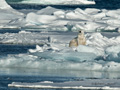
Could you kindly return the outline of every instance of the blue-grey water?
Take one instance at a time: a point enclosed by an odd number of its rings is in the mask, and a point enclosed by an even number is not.
[[[0,75],[0,90],[58,90],[58,89],[38,89],[26,88],[22,88],[8,87],[8,83],[9,84],[13,82],[26,82],[31,83],[45,81],[61,82],[67,81],[71,81],[75,79],[76,78],[70,77],[66,78],[68,77],[57,77],[53,76],[55,77],[51,76],[37,76],[31,75],[33,76],[29,75],[25,76],[27,75],[20,75],[22,76],[18,75]],[[62,90],[60,88],[59,90]]]

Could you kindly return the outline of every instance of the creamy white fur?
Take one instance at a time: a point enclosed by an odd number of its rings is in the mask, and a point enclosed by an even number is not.
[[[76,37],[70,41],[69,46],[70,47],[77,47],[79,45],[86,45],[86,39],[84,35],[84,31],[80,30],[77,37]]]

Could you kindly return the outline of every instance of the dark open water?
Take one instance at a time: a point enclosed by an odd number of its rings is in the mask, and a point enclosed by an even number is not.
[[[8,83],[9,84],[13,82],[26,82],[31,83],[45,81],[61,82],[68,81],[72,81],[76,78],[70,77],[57,77],[53,76],[55,77],[51,76],[41,76],[27,75],[0,75],[0,90],[63,90],[61,89],[40,89],[26,88],[22,88],[8,87]]]

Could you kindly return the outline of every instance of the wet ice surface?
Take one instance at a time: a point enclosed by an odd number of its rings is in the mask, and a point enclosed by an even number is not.
[[[27,68],[29,69],[21,68],[1,68],[0,71],[1,75],[0,76],[0,89],[5,90],[24,90],[22,89],[27,90],[37,90],[34,88],[28,88],[12,87],[8,87],[8,84],[11,84],[13,82],[19,82],[23,84],[24,86],[24,82],[26,86],[29,82],[29,84],[33,84],[29,86],[31,86],[37,83],[43,82],[46,83],[44,82],[48,83],[45,81],[54,82],[53,84],[57,83],[60,84],[58,83],[64,84],[64,82],[73,83],[75,86],[75,84],[78,85],[78,83],[77,84],[73,82],[78,82],[84,81],[87,82],[88,79],[90,81],[87,83],[94,85],[106,85],[108,86],[108,84],[110,85],[114,85],[119,84],[115,82],[119,82],[120,75],[119,72],[108,72],[86,71],[69,70],[47,70],[33,69]],[[55,89],[49,89],[46,88],[42,89],[36,89],[39,90],[57,90]],[[101,80],[105,80],[110,82],[101,82]],[[14,83],[14,85],[18,84],[20,83]],[[60,89],[63,90],[65,89]],[[71,89],[74,90],[76,89]],[[83,82],[82,84],[84,84]],[[108,88],[110,87],[108,87],[106,87]],[[81,90],[80,88],[79,90]],[[90,82],[91,81],[93,82]]]
[[[1,74],[0,77],[0,88],[4,90],[35,90],[34,86],[32,85],[38,84],[38,88],[43,88],[39,86],[41,81],[41,83],[44,82],[44,84],[43,85],[47,83],[47,82],[53,82],[52,86],[57,86],[58,88],[60,84],[61,88],[63,84],[64,86],[68,85],[68,88],[71,88],[71,83],[74,86],[78,86],[80,85],[87,86],[91,85],[92,86],[104,86],[104,88],[108,89],[110,85],[111,86],[114,86],[119,84],[119,80],[120,76],[119,72],[105,72],[89,71],[85,71],[67,70],[47,70],[29,69],[24,69],[20,68],[16,69],[11,68],[7,69],[4,68],[0,69]],[[20,88],[19,86],[17,87],[7,87],[8,84],[12,84],[12,82],[14,82],[13,85],[19,85],[17,84],[27,85],[28,87],[30,86],[33,88]],[[49,89],[51,88],[47,89],[45,86],[44,89],[36,89],[39,90],[57,90],[55,89]],[[76,88],[72,87],[75,88],[71,90],[74,90],[78,88],[76,87]],[[52,84],[48,83],[47,85],[51,85]],[[78,90],[82,90],[84,89],[80,89]],[[77,87],[79,88],[81,87]]]

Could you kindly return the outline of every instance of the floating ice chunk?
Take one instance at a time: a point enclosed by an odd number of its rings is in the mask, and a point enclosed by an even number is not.
[[[54,12],[54,15],[59,18],[64,18],[65,16],[65,12],[63,11],[58,11]]]
[[[33,53],[37,51],[38,50],[29,49],[29,52]]]
[[[82,53],[78,52],[74,52],[69,50],[70,51],[67,51],[63,52],[65,51],[61,52],[63,51],[57,52],[51,51],[37,52],[32,55],[36,55],[41,58],[48,60],[53,60],[61,62],[62,61],[66,61],[71,62],[69,61],[74,62],[78,62],[91,61],[95,59],[96,57],[96,55],[92,53],[85,53],[87,52]],[[76,68],[75,66],[74,68]]]
[[[116,18],[120,18],[119,13],[120,15],[120,10],[119,9],[117,10],[110,10],[107,12],[106,13],[107,16]]]
[[[21,31],[19,32],[20,34],[25,33],[32,33],[28,31]]]
[[[120,20],[118,19],[109,19],[111,20],[107,20],[107,24],[114,26],[118,26],[120,25]],[[118,27],[116,27],[116,28],[117,28]]]
[[[38,88],[44,88],[49,89],[47,88],[51,89],[55,88],[53,89],[72,89],[77,90],[75,89],[90,90],[102,90],[100,89],[105,90],[118,90],[120,89],[119,84],[120,84],[120,80],[118,79],[83,79],[85,80],[80,81],[82,80],[76,81],[72,81],[60,82],[46,83],[38,82],[40,83],[35,82],[37,83],[25,83],[25,82],[23,83],[19,82],[15,82],[11,84],[8,84],[8,86],[21,87]]]
[[[85,13],[93,15],[97,14],[102,11],[100,9],[92,8],[86,8],[85,11]]]
[[[118,45],[113,45],[115,46],[108,47],[106,50],[106,54],[118,54],[120,51],[120,46]]]
[[[78,19],[80,17],[77,15],[73,12],[68,12],[65,17],[68,19]]]
[[[83,28],[87,31],[94,31],[104,29],[107,25],[104,23],[100,23],[89,21],[90,22],[85,22],[87,23],[83,26],[86,28]]]
[[[101,18],[106,17],[106,14],[105,13],[98,13],[92,16],[96,19],[103,19]]]
[[[87,13],[83,10],[79,8],[78,8],[73,11],[77,14],[82,14],[87,15]]]
[[[39,52],[43,52],[43,48],[38,45],[36,45],[36,49],[29,49],[29,52],[32,53]]]
[[[51,81],[42,81],[44,82],[39,82],[42,83],[55,83]]]
[[[57,9],[49,6],[47,7],[42,9],[37,12],[38,15],[42,15],[40,14],[45,15],[52,15],[54,12],[59,11],[61,10],[59,9]]]
[[[76,0],[82,2],[84,4],[95,4],[95,1],[94,0],[88,1],[90,0]]]
[[[101,33],[92,33],[94,34],[90,35],[90,38],[88,34],[86,37],[90,39],[87,40],[88,45],[92,45],[93,47],[96,46],[96,48],[100,47],[101,48],[106,47],[104,46],[109,45],[109,40],[106,36],[105,38]],[[112,41],[111,40],[111,42],[112,42]]]
[[[29,22],[41,24],[46,24],[50,23],[55,20],[56,20],[56,17],[55,16],[47,15],[38,15],[34,13],[29,13],[26,18],[26,21]]]
[[[36,50],[40,52],[43,52],[43,50],[40,46],[36,45]]]
[[[53,4],[51,5],[74,5],[78,4],[76,5],[83,4],[95,4],[95,1],[83,0],[73,0],[75,1],[71,0],[65,0],[67,1],[62,0],[56,1],[58,0],[51,0],[53,1],[49,0],[31,0],[27,1],[25,0],[20,3],[27,3],[38,4],[49,5]]]
[[[60,31],[60,30],[67,31],[77,31],[77,29],[84,29],[84,30],[93,32],[94,31],[100,31],[111,30],[115,30],[119,28],[120,27],[119,23],[119,10],[109,10],[101,9],[103,10],[92,8],[94,9],[89,8],[84,10],[85,9],[76,8],[78,9],[72,10],[64,10],[58,9],[51,7],[47,7],[45,8],[40,10],[36,13],[31,13],[27,14],[26,18],[27,24],[25,25],[31,25],[31,27],[33,26],[35,28],[39,26],[39,28],[47,28],[47,30]],[[69,23],[71,23],[71,26],[67,24]],[[114,15],[115,12],[115,17]],[[23,26],[24,28],[24,25]],[[67,25],[67,28],[66,26]]]
[[[77,51],[80,52],[93,53],[97,55],[98,55],[99,52],[98,51],[95,47],[92,47],[84,45],[80,45],[77,47]]]
[[[75,32],[73,31],[79,31],[81,29],[85,30],[84,24],[78,24],[74,25],[71,29],[71,31]],[[69,29],[69,24],[68,27]]]
[[[120,46],[118,45],[113,45],[115,46],[111,46],[109,47],[105,50],[106,54],[107,58],[106,56],[107,60],[113,61],[120,62]]]
[[[81,9],[78,8],[73,11],[66,13],[66,18],[69,19],[75,19],[88,20],[90,19],[90,16],[86,15],[88,14],[86,13]],[[89,18],[88,19],[88,17],[89,17]]]
[[[60,45],[56,44],[52,44],[51,42],[50,46],[52,50],[59,51],[61,49]]]

